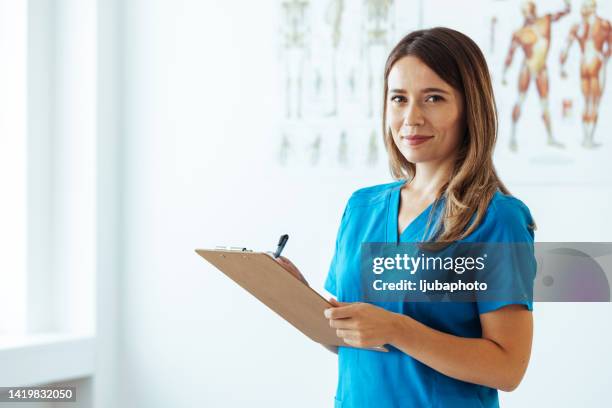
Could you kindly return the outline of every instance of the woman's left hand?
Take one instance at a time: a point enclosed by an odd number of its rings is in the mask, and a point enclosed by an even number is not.
[[[358,302],[352,303],[339,302],[334,299],[329,299],[330,303],[336,307],[325,309],[325,317],[329,319],[330,326],[336,329],[337,335],[345,341],[349,346],[365,348],[380,346],[391,343],[399,327],[397,314],[371,304]]]

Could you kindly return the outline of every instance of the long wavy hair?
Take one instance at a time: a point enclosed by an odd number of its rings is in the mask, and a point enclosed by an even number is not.
[[[498,189],[505,194],[511,194],[497,175],[493,162],[493,153],[497,137],[498,125],[498,115],[490,75],[485,58],[477,44],[467,36],[455,30],[443,27],[436,27],[430,29],[414,31],[403,37],[391,52],[386,62],[384,71],[383,128],[384,141],[388,154],[391,174],[396,179],[412,180],[416,173],[416,166],[404,157],[395,144],[386,120],[388,89],[388,77],[391,69],[398,60],[406,56],[416,56],[442,79],[458,91],[463,97],[466,132],[459,146],[452,172],[448,180],[437,193],[424,234],[428,234],[432,214],[445,196],[443,214],[429,240],[431,242],[454,242],[471,234],[478,226],[482,220],[493,196]],[[535,224],[530,227],[535,229]]]

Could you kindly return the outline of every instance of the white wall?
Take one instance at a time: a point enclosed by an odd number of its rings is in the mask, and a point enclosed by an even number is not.
[[[374,174],[357,167],[329,172],[319,168],[290,167],[281,172],[274,162],[276,117],[280,113],[276,61],[276,1],[256,2],[244,0],[229,2],[133,0],[125,1],[124,84],[124,225],[124,271],[119,281],[121,310],[118,368],[122,407],[153,407],[304,406],[331,406],[336,384],[336,357],[304,337],[201,260],[192,249],[220,244],[237,244],[265,250],[273,249],[281,232],[291,235],[286,251],[317,290],[322,288],[343,206],[352,189],[390,180],[386,173]],[[535,304],[536,331],[532,363],[523,384],[516,392],[502,397],[508,406],[599,406],[612,382],[611,369],[602,362],[610,357],[607,346],[612,340],[612,304]],[[539,226],[537,238],[544,241],[612,240],[610,218],[605,215],[612,197],[611,186],[510,186],[511,190],[528,204]]]
[[[0,67],[0,86],[3,90],[3,95],[0,99],[0,183],[3,191],[0,203],[0,224],[2,228],[0,235],[0,246],[3,250],[3,255],[0,259],[0,279],[4,284],[0,286],[0,310],[12,309],[13,313],[0,313],[0,334],[15,333],[23,333],[26,329],[27,305],[25,301],[25,295],[27,291],[27,281],[25,272],[27,268],[27,193],[26,189],[27,169],[27,124],[26,120],[27,108],[27,11],[23,4],[18,4],[8,1],[0,1],[0,53],[9,60]]]
[[[121,152],[122,100],[122,73],[121,69],[122,13],[119,0],[98,1],[98,56],[97,145],[97,225],[96,250],[97,254],[96,299],[96,367],[93,382],[94,407],[119,407],[117,392],[119,382],[118,361],[121,357],[117,345],[121,321],[119,317],[121,302],[119,295],[123,261],[121,204],[122,182]]]

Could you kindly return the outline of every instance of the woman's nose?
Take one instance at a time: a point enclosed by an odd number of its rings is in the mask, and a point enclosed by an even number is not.
[[[403,119],[403,126],[419,126],[424,124],[424,119],[423,115],[421,111],[415,103],[410,103],[406,108]]]

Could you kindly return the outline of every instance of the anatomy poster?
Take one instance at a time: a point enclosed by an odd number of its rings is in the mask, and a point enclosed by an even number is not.
[[[411,2],[392,0],[281,0],[279,4],[279,41],[280,85],[283,110],[278,133],[277,160],[282,165],[306,164],[312,166],[387,169],[386,155],[381,135],[383,70],[386,59],[393,46],[403,35],[419,27],[419,0]]]
[[[424,26],[444,25],[464,32],[477,42],[485,54],[492,76],[499,113],[499,135],[495,161],[504,180],[515,182],[540,184],[561,183],[602,183],[610,180],[610,176],[601,170],[612,157],[612,104],[610,86],[606,84],[606,75],[610,75],[609,57],[611,44],[610,21],[612,17],[612,2],[588,0],[544,0],[532,1],[510,0],[472,0],[467,8],[462,3],[442,0],[429,0],[423,3]],[[437,12],[444,7],[445,13]]]
[[[277,159],[280,164],[305,163],[311,165],[359,166],[379,170],[386,167],[386,158],[380,130],[384,62],[394,44],[406,33],[419,28],[446,26],[462,31],[477,42],[485,54],[492,77],[499,113],[499,131],[495,161],[504,181],[524,183],[609,183],[611,176],[601,170],[612,157],[612,100],[606,78],[610,73],[609,63],[611,34],[612,2],[589,0],[470,0],[468,4],[452,0],[361,0],[284,0],[279,2],[279,39],[282,99],[284,108],[277,139]]]

